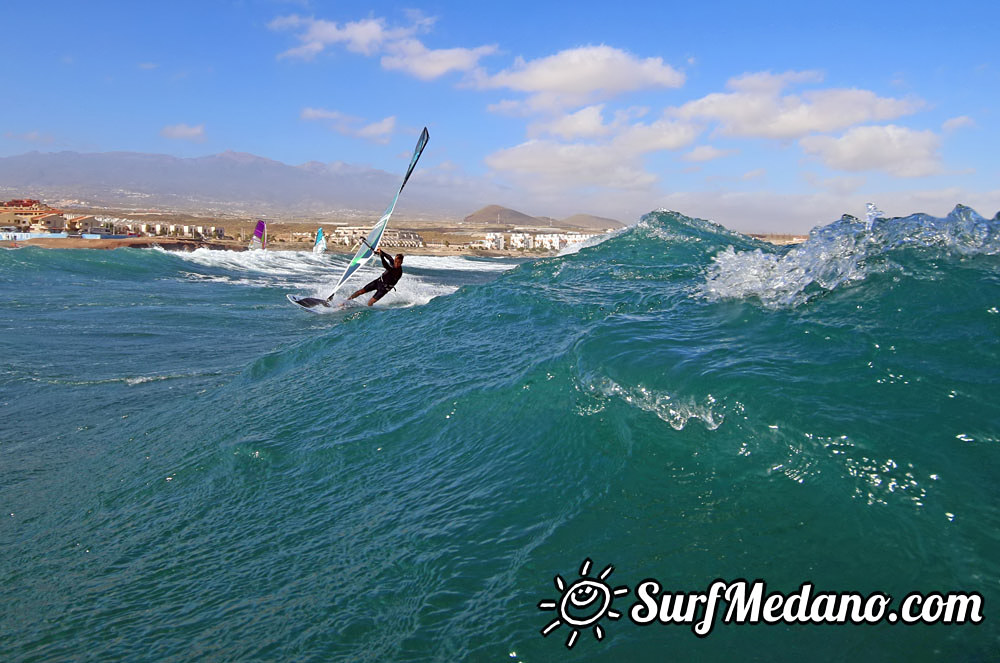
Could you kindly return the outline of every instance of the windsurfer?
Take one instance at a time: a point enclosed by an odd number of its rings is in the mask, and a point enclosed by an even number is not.
[[[402,264],[404,256],[400,253],[395,255],[393,262],[389,261],[385,252],[380,248],[375,251],[379,256],[385,269],[382,275],[351,295],[347,300],[351,300],[363,294],[374,290],[376,292],[368,302],[368,307],[372,305],[395,287],[402,275]]]

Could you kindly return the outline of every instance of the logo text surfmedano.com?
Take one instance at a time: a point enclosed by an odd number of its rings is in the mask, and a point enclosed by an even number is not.
[[[898,609],[892,609],[893,599],[888,593],[832,592],[817,591],[812,583],[806,580],[792,593],[767,592],[766,582],[759,579],[752,582],[742,579],[730,582],[720,579],[713,581],[705,592],[668,592],[656,579],[648,578],[637,584],[634,590],[635,601],[627,612],[630,621],[641,626],[653,624],[689,626],[697,637],[708,637],[719,619],[723,624],[867,624],[886,623],[959,625],[982,623],[983,597],[979,592],[910,592],[899,602]],[[604,618],[617,621],[623,615],[613,608],[614,598],[630,593],[627,586],[612,587],[606,581],[615,569],[611,564],[595,577],[589,577],[592,562],[587,558],[581,566],[578,579],[569,584],[558,574],[553,580],[560,597],[541,601],[536,605],[542,611],[555,611],[556,616],[541,629],[541,634],[546,637],[564,625],[570,628],[564,645],[572,649],[583,630],[591,630],[596,640],[602,640],[605,634],[600,622]]]

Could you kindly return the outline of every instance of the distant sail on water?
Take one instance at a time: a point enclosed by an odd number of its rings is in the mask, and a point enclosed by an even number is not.
[[[251,250],[255,250],[264,249],[266,245],[266,222],[262,220],[258,220],[253,236],[248,247]]]
[[[313,252],[318,254],[326,252],[327,246],[326,239],[323,232],[323,228],[319,226],[316,236],[316,240],[313,248]]]

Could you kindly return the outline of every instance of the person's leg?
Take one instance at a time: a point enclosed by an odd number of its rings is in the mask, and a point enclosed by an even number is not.
[[[379,284],[380,287],[377,287],[374,296],[368,301],[368,306],[371,306],[384,296],[389,291]]]
[[[351,300],[365,293],[376,289],[377,285],[377,280],[372,282],[371,282],[351,295],[347,300]]]

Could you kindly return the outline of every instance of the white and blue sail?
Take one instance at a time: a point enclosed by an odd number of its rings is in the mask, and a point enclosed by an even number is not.
[[[327,244],[325,236],[322,227],[319,227],[316,234],[316,239],[313,248],[313,253],[320,254],[325,252],[327,248]]]
[[[328,300],[332,298],[340,288],[358,269],[369,261],[374,256],[374,250],[378,248],[387,225],[400,195],[415,167],[429,139],[428,132],[425,126],[415,148],[402,183],[392,201],[382,216],[369,232],[366,238],[342,274]]]

